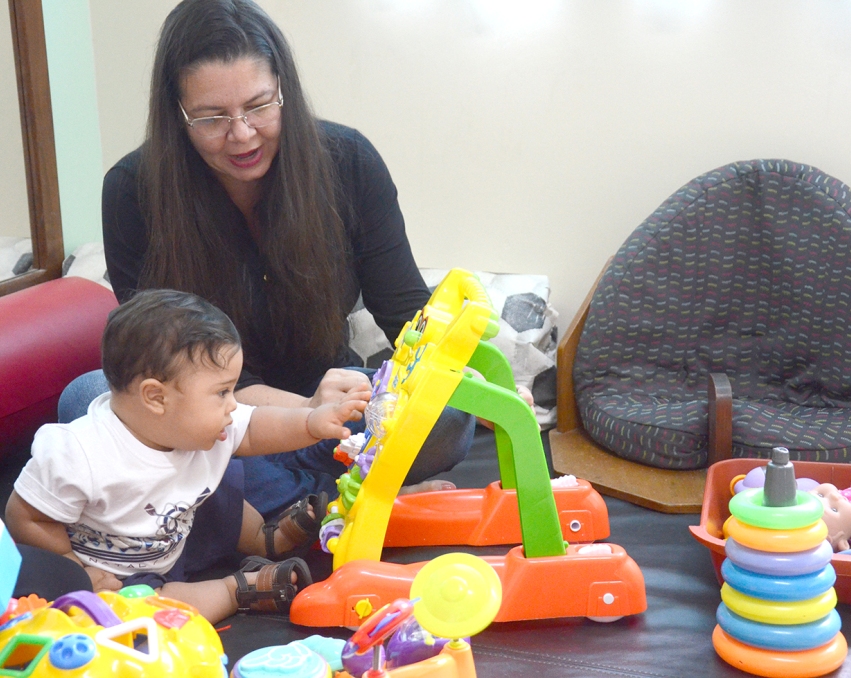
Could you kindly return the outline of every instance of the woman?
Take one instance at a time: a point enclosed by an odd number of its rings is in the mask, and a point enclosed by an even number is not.
[[[376,149],[356,130],[314,118],[306,102],[289,47],[275,23],[252,0],[184,0],[169,14],[162,29],[154,63],[146,141],[106,174],[103,192],[103,234],[109,277],[120,303],[142,288],[167,287],[194,292],[222,308],[239,328],[245,351],[245,368],[237,385],[236,400],[249,404],[316,405],[335,398],[367,378],[362,372],[338,369],[354,363],[348,349],[346,316],[360,296],[392,343],[405,323],[428,301],[429,294],[411,254],[393,182]],[[331,493],[344,467],[332,459],[328,442],[278,458],[244,462],[246,499],[269,519],[298,499],[324,491]],[[464,459],[476,424],[471,416],[447,408],[409,473],[407,484],[419,483]],[[72,419],[90,396],[63,395],[66,412],[60,419]],[[432,481],[416,489],[452,488],[451,483]],[[78,411],[68,415],[67,402],[75,403]]]

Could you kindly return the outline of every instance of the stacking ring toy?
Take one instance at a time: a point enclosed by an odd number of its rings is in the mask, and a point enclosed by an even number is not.
[[[754,573],[736,566],[731,560],[725,558],[721,567],[721,573],[724,580],[733,588],[742,593],[753,597],[771,601],[797,601],[808,600],[824,593],[833,586],[836,580],[836,574],[834,568],[829,565],[816,572],[804,575],[775,577],[768,575]]]
[[[832,588],[821,595],[808,600],[790,602],[761,600],[744,594],[724,583],[721,589],[721,598],[729,609],[740,616],[753,621],[768,624],[782,625],[787,624],[804,624],[816,621],[828,615],[831,610],[835,608],[837,601],[836,591]]]
[[[733,539],[727,539],[725,546],[727,558],[741,568],[758,573],[779,576],[793,576],[807,574],[820,570],[830,563],[834,554],[830,543],[826,541],[821,542],[817,547],[805,551],[785,553],[769,553],[752,549],[742,545]]]
[[[826,524],[821,520],[809,526],[792,530],[777,530],[751,526],[741,522],[732,515],[725,524],[730,537],[745,546],[763,551],[788,553],[808,550],[814,548],[827,538],[828,531]]]
[[[825,618],[807,624],[787,625],[774,625],[760,624],[746,619],[730,611],[722,602],[716,611],[716,620],[723,630],[730,636],[746,644],[765,649],[784,651],[800,651],[819,647],[831,640],[841,629],[841,618],[836,610],[832,610]]]
[[[821,501],[813,495],[805,492],[796,492],[796,504],[789,506],[765,506],[764,501],[764,488],[753,488],[744,490],[733,496],[729,503],[729,512],[741,522],[752,526],[775,530],[791,530],[808,527],[822,518],[824,511],[824,507]]]
[[[730,665],[752,674],[769,678],[810,678],[827,674],[841,666],[845,659],[848,650],[846,640],[840,632],[828,643],[820,647],[802,651],[773,653],[741,643],[725,633],[720,626],[716,626],[712,636],[713,644],[718,654]]]

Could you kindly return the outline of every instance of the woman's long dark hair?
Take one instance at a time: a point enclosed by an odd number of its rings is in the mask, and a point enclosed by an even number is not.
[[[162,28],[153,67],[148,123],[140,174],[142,203],[151,237],[142,275],[142,287],[168,287],[198,294],[220,307],[232,318],[246,345],[247,365],[250,369],[252,293],[249,277],[233,253],[242,247],[232,224],[233,209],[223,197],[224,191],[189,140],[185,122],[178,106],[181,77],[194,67],[210,61],[229,63],[245,57],[264,60],[279,78],[283,99],[279,152],[262,182],[262,196],[255,210],[259,232],[258,243],[268,279],[267,292],[276,347],[293,357],[328,363],[338,355],[345,338],[344,290],[349,282],[345,262],[349,254],[343,224],[338,211],[335,172],[319,128],[302,91],[292,54],[282,33],[268,15],[250,0],[184,0],[169,14]]]

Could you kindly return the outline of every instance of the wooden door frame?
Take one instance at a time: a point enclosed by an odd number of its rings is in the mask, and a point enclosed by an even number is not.
[[[9,0],[9,6],[20,112],[33,253],[33,265],[31,271],[0,282],[0,296],[52,279],[60,277],[64,255],[56,155],[42,4],[41,0]]]

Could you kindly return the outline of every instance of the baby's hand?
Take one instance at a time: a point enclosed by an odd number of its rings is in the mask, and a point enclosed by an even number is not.
[[[371,388],[368,382],[355,386],[346,393],[342,397],[335,405],[331,403],[319,406],[309,413],[307,420],[307,429],[310,435],[319,439],[347,439],[351,434],[350,430],[343,425],[348,421],[357,421],[361,419],[364,411],[371,395]]]
[[[100,591],[117,591],[123,588],[123,583],[113,574],[95,567],[88,566],[84,568],[92,583],[93,591],[96,593]]]

